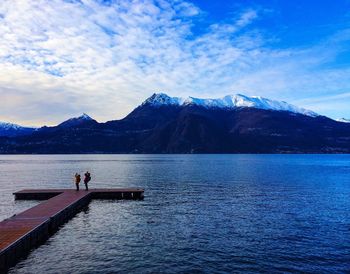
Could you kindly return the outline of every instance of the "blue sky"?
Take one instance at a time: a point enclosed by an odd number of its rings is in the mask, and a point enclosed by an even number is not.
[[[154,92],[165,92],[172,96],[217,97],[238,93],[261,96],[278,100],[283,100],[333,118],[350,117],[350,0],[302,1],[268,0],[212,1],[195,0],[191,1],[139,0],[130,1],[66,0],[5,0],[0,2],[0,104],[0,120],[14,122],[26,125],[52,125],[68,118],[85,112],[100,121],[121,118]]]

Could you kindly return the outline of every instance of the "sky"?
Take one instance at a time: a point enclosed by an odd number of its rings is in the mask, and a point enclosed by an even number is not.
[[[195,0],[189,1],[171,0],[0,0],[0,121],[36,126],[54,125],[66,119],[86,113],[100,122],[122,118],[155,92],[164,92],[172,96],[214,98],[237,93],[285,101],[333,118],[350,118],[350,0],[295,0],[291,1],[279,0]]]

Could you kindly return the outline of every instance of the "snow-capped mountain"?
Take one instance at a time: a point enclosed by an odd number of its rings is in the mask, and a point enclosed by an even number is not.
[[[228,95],[224,97],[215,99],[203,99],[191,97],[184,98],[178,97],[171,97],[164,93],[155,93],[141,105],[147,105],[160,106],[169,105],[178,106],[195,105],[207,108],[225,108],[229,109],[238,108],[253,108],[269,110],[280,111],[286,111],[305,115],[315,117],[319,115],[312,111],[289,104],[283,101],[272,100],[258,96],[253,96],[251,97],[240,94],[232,95]]]
[[[342,118],[338,119],[336,119],[337,122],[350,123],[350,119]]]
[[[302,109],[284,102],[275,101],[259,97],[250,97],[238,94],[217,99],[201,99],[190,97],[186,98],[172,97],[160,92],[160,94],[154,94],[123,119],[99,123],[86,114],[70,119],[54,127],[43,127],[26,136],[0,137],[0,153],[350,153],[350,123],[339,122],[308,110]]]
[[[4,122],[0,122],[0,136],[17,136],[31,134],[37,128],[25,127],[21,126],[16,124]]]
[[[90,117],[90,116],[85,113],[82,114],[82,115],[78,117],[74,117],[67,120],[59,124],[57,127],[67,127],[78,126],[84,124],[93,122],[96,123],[96,121]]]

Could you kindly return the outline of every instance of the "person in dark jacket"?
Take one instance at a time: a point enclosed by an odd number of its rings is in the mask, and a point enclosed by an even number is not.
[[[91,176],[89,172],[88,171],[84,174],[85,178],[84,176],[84,182],[86,190],[88,191],[88,184],[91,179]]]
[[[76,190],[79,191],[79,184],[81,180],[81,178],[80,174],[76,173],[75,176],[75,180]]]

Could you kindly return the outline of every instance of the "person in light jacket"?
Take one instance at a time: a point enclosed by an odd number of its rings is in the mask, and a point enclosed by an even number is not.
[[[81,178],[80,174],[76,173],[75,176],[75,180],[76,190],[79,191],[79,186],[81,179]]]

